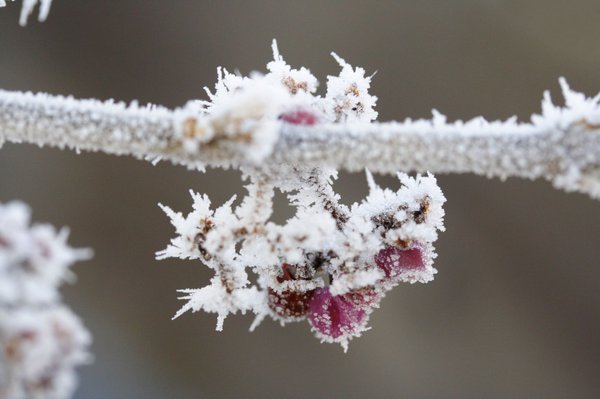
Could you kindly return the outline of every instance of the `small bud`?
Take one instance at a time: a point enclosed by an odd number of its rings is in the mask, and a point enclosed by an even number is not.
[[[296,125],[300,125],[311,126],[317,124],[319,121],[316,115],[308,111],[300,109],[301,110],[296,110],[285,113],[280,116],[280,119],[290,124]]]

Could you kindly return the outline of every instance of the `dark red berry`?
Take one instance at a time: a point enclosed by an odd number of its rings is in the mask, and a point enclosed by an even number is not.
[[[290,291],[277,292],[269,287],[268,292],[268,306],[274,313],[285,321],[293,321],[301,319],[305,317],[309,309],[309,305],[314,294],[314,290],[304,292]]]
[[[314,290],[304,291],[300,291],[286,290],[279,292],[269,287],[268,292],[268,305],[275,315],[280,317],[284,321],[295,321],[300,320],[305,317],[308,311],[310,302],[314,294]],[[295,279],[292,273],[292,268],[289,264],[283,263],[281,267],[281,275],[277,277],[277,281],[281,283]]]

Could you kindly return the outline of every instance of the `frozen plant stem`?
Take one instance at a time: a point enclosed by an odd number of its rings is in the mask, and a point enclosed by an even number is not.
[[[431,120],[407,120],[400,122],[366,123],[323,123],[307,126],[275,121],[276,138],[259,157],[249,157],[245,145],[233,145],[236,137],[215,135],[209,142],[192,152],[184,145],[185,135],[207,116],[194,117],[188,107],[172,110],[160,106],[117,103],[112,101],[82,100],[52,95],[0,91],[0,141],[33,143],[39,145],[133,156],[146,159],[164,159],[190,167],[221,166],[238,168],[259,163],[275,165],[282,163],[312,167],[329,167],[357,172],[366,168],[379,173],[394,173],[398,170],[440,173],[471,173],[492,177],[543,178],[550,181],[558,188],[586,193],[596,199],[600,198],[600,118],[599,97],[590,99],[570,90],[565,82],[561,80],[566,102],[565,108],[554,106],[546,93],[541,114],[532,116],[530,123],[519,123],[514,120],[487,122],[483,118],[449,123],[437,111]]]

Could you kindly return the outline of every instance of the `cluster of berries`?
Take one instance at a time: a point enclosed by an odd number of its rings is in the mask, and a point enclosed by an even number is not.
[[[404,281],[411,281],[415,273],[427,272],[423,251],[416,245],[410,248],[404,248],[389,246],[380,250],[374,261],[384,275],[379,284],[356,289],[341,295],[333,295],[328,287],[321,287],[305,291],[287,290],[279,292],[272,288],[268,288],[268,305],[274,316],[284,322],[299,321],[307,317],[313,330],[321,339],[331,342],[344,342],[351,337],[356,336],[365,330],[369,315],[379,304],[386,291]],[[295,280],[294,272],[295,268],[285,263],[282,266],[281,276],[276,277],[279,282]]]
[[[195,152],[208,145],[245,151],[250,162],[242,170],[251,181],[247,195],[238,207],[232,207],[236,197],[213,211],[207,196],[192,193],[194,210],[186,217],[162,205],[178,234],[166,249],[157,253],[159,259],[170,257],[201,260],[216,273],[210,285],[202,288],[182,290],[186,303],[175,317],[189,310],[218,313],[217,330],[221,329],[228,314],[251,311],[257,315],[253,328],[267,315],[282,324],[308,319],[314,334],[324,342],[336,342],[347,348],[348,341],[366,330],[369,317],[387,291],[402,282],[429,282],[437,271],[432,267],[435,254],[432,244],[443,227],[443,205],[445,199],[433,176],[398,174],[401,186],[397,191],[380,188],[367,170],[370,192],[365,200],[349,207],[340,203],[331,185],[338,172],[332,170],[266,162],[282,128],[295,126],[316,129],[323,124],[369,123],[377,117],[374,107],[377,98],[368,93],[371,79],[362,68],[354,68],[333,53],[342,68],[339,76],[328,76],[326,96],[316,95],[318,82],[307,68],[293,69],[283,61],[274,42],[274,60],[267,65],[268,74],[243,77],[219,69],[219,79],[214,93],[207,90],[210,100],[193,102],[181,112],[181,143],[188,151]],[[270,222],[274,188],[287,193],[290,202],[298,211],[282,226]],[[260,276],[253,285],[248,278],[248,269]]]

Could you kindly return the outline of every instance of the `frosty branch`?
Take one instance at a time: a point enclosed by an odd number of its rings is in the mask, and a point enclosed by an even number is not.
[[[533,115],[530,123],[519,123],[514,120],[487,122],[482,118],[448,123],[437,111],[432,120],[406,120],[402,122],[370,123],[334,123],[327,121],[314,125],[294,125],[278,119],[267,120],[265,108],[249,118],[256,123],[263,123],[262,132],[246,130],[238,116],[238,126],[223,126],[227,114],[245,111],[242,104],[227,105],[217,117],[200,113],[198,102],[192,102],[182,108],[171,110],[158,106],[82,100],[50,95],[0,91],[0,140],[130,155],[148,159],[165,159],[192,167],[213,166],[240,167],[264,163],[276,165],[282,162],[313,167],[328,167],[356,171],[367,168],[375,172],[393,173],[397,170],[442,173],[473,173],[490,177],[545,178],[559,188],[586,193],[595,198],[600,198],[600,110],[598,98],[588,99],[572,90],[561,80],[566,101],[564,108],[554,106],[546,94],[541,115]],[[202,124],[214,128],[213,134],[201,137],[203,130],[197,127]],[[189,146],[193,140],[199,145]]]
[[[173,110],[158,106],[84,100],[41,94],[0,91],[0,146],[4,140],[129,155],[152,160],[167,159],[190,167],[219,166],[239,168],[255,164],[277,165],[283,162],[308,167],[327,167],[356,171],[367,168],[376,172],[393,173],[397,170],[442,173],[471,173],[493,177],[545,178],[558,188],[586,193],[600,199],[600,97],[588,98],[570,90],[564,79],[560,81],[567,106],[555,107],[545,92],[541,115],[532,115],[530,123],[519,123],[514,119],[488,122],[482,117],[450,123],[435,110],[432,120],[406,120],[402,122],[370,123],[378,115],[373,109],[377,98],[367,94],[370,81],[359,67],[355,72],[344,60],[333,54],[343,68],[339,77],[329,76],[327,93],[324,99],[314,95],[318,82],[307,69],[293,70],[285,64],[274,45],[275,60],[269,64],[267,79],[238,77],[219,70],[220,77],[215,95],[210,95],[212,102],[192,101],[183,107]],[[20,21],[23,26],[39,2],[39,21],[46,20],[52,0],[23,0]],[[284,115],[290,110],[299,114],[291,120]],[[6,0],[0,0],[0,8],[6,5]],[[236,96],[227,95],[236,90]]]

